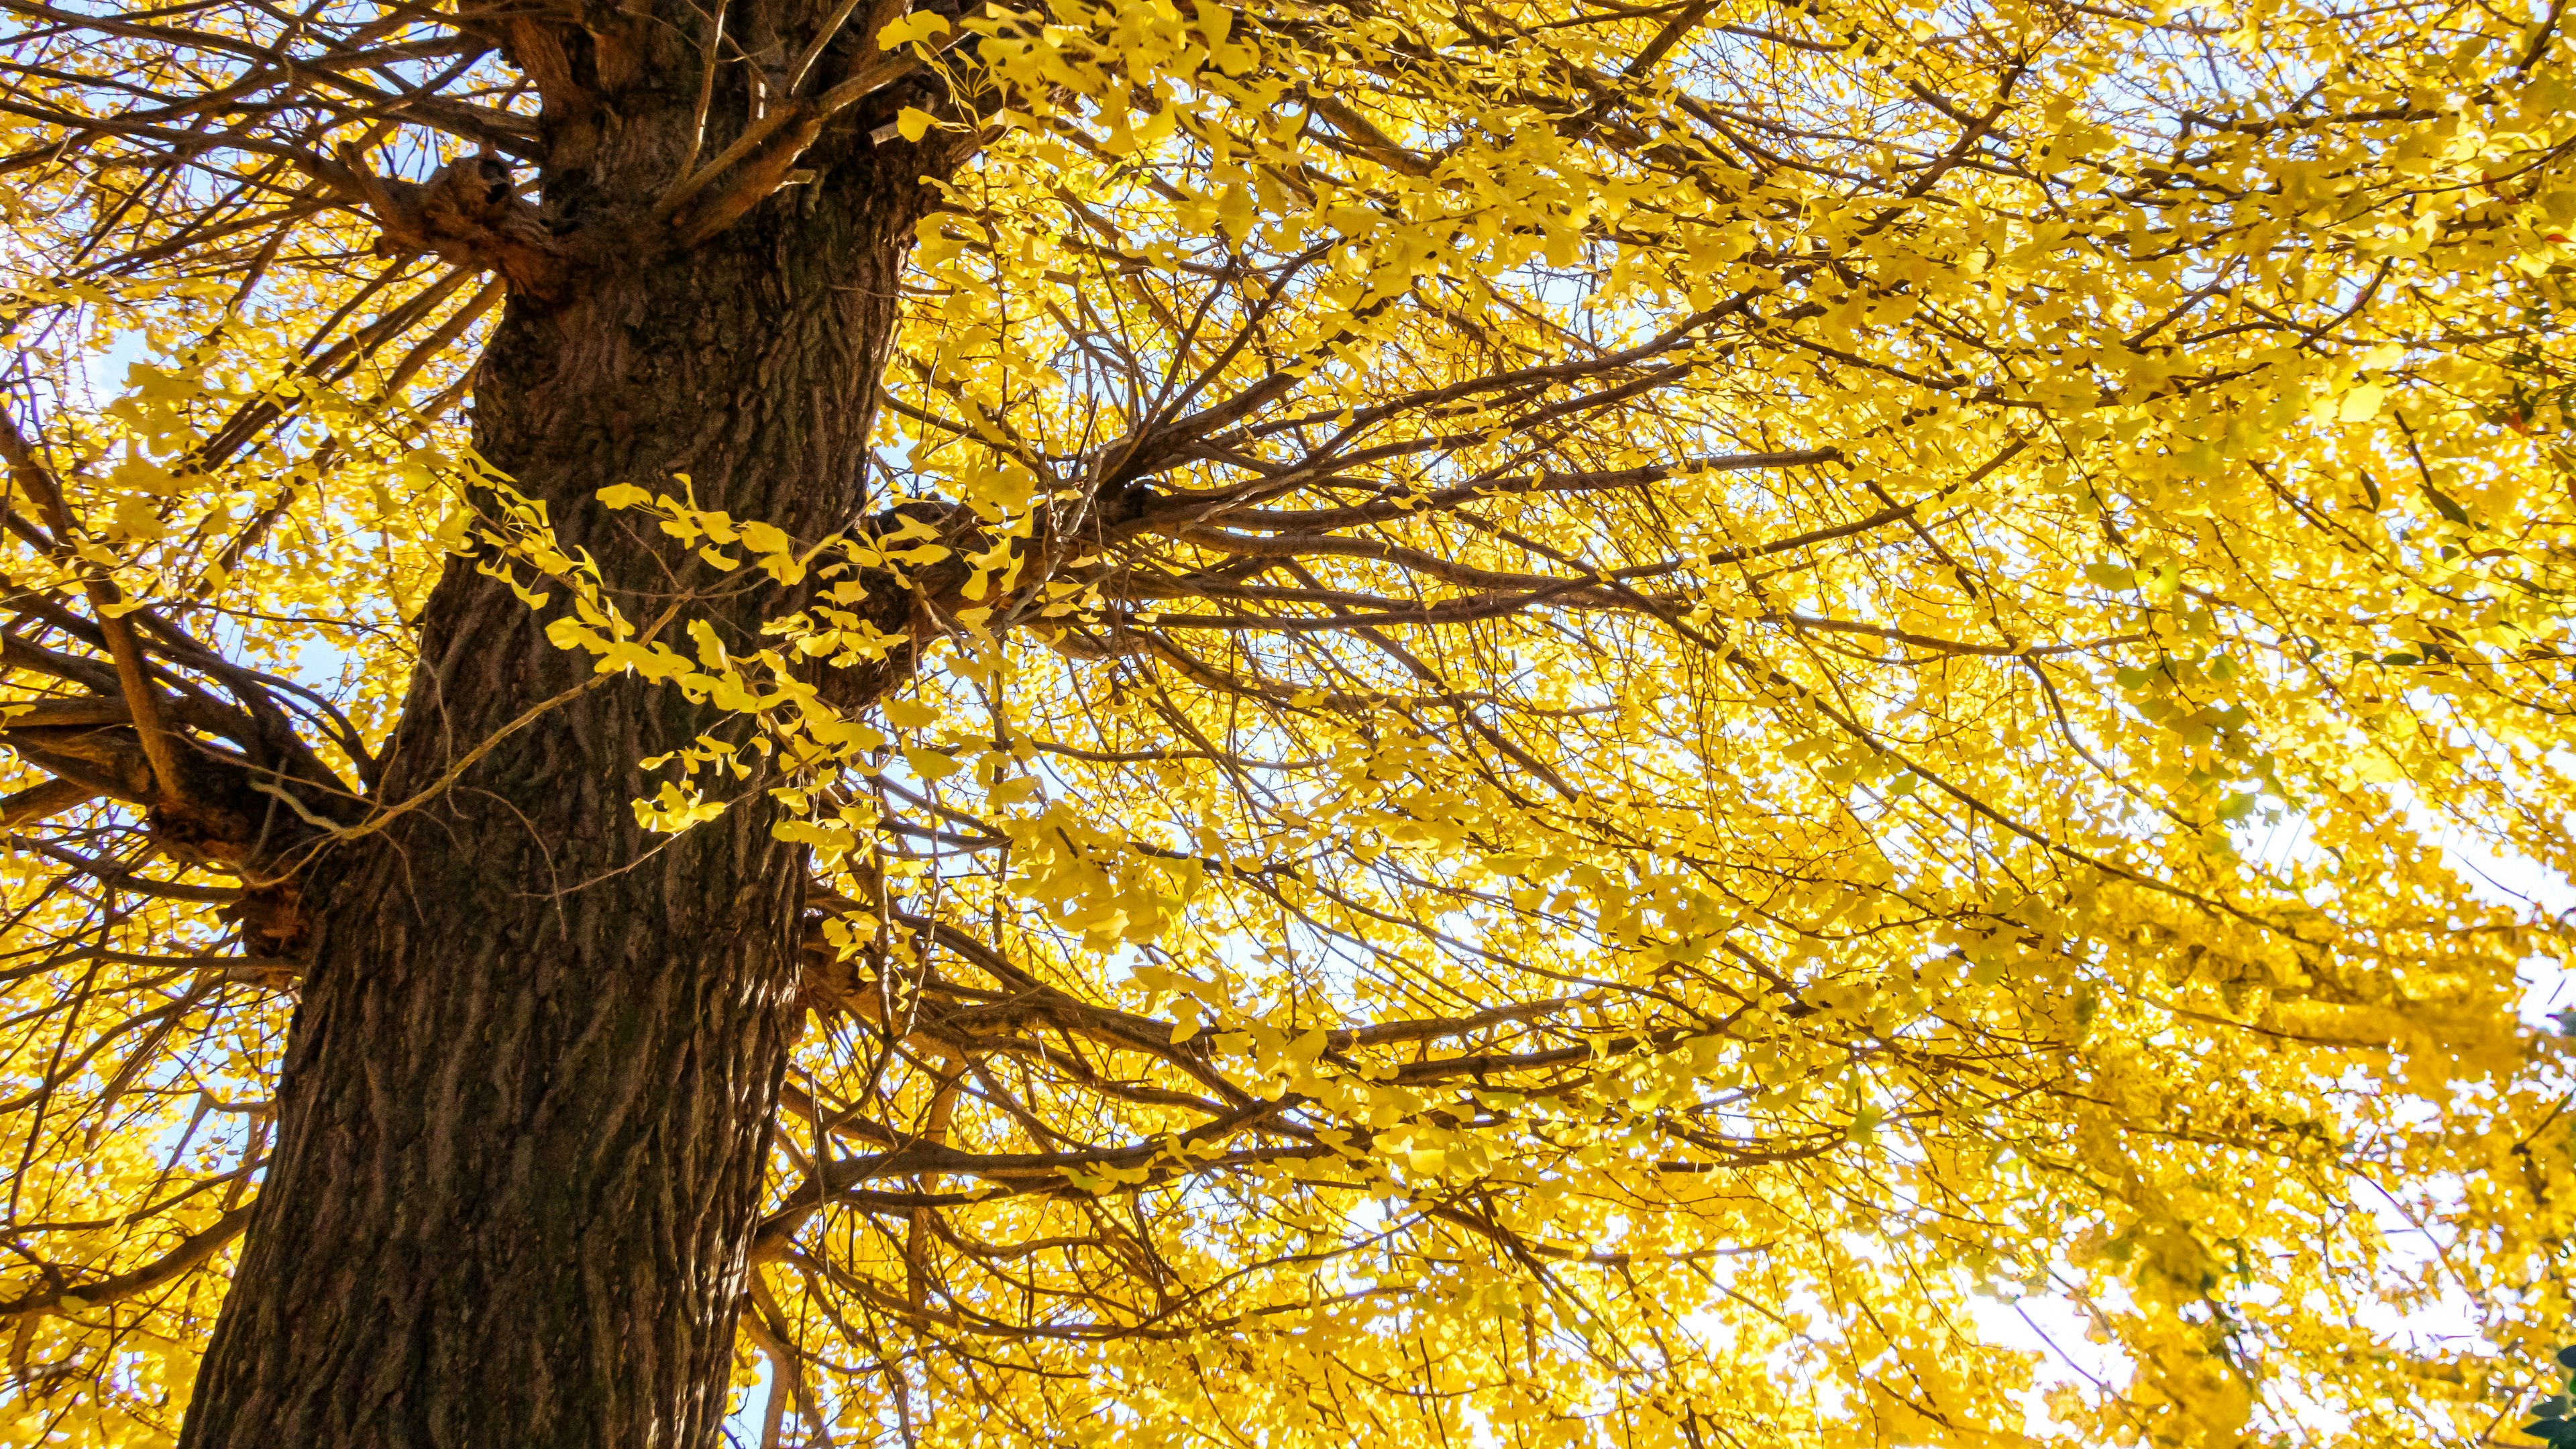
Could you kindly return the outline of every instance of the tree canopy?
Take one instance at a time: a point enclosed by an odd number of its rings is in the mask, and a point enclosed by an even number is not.
[[[0,1072],[12,1443],[169,1443],[260,1187],[303,964],[298,873],[466,788],[486,738],[415,794],[377,790],[441,574],[506,577],[557,648],[718,713],[631,806],[660,842],[760,804],[806,861],[800,1002],[734,1358],[764,1444],[2461,1444],[2505,1425],[2570,1316],[2568,1044],[2518,1011],[2568,947],[2560,922],[2467,876],[2447,844],[2567,873],[2576,686],[2566,312],[2576,81],[2558,5],[1880,1],[867,4],[184,0],[148,9],[3,0],[7,496]],[[822,193],[806,151],[844,126],[893,164],[932,153],[857,509],[821,530],[711,507],[687,465],[532,496],[471,442],[477,349],[498,318],[568,286],[566,203],[529,173],[581,125],[613,138],[636,75],[694,102],[706,144],[623,212],[690,242]],[[2036,1353],[2015,1302],[2067,1304],[2094,1344]],[[630,547],[610,565],[557,527],[576,508]],[[2407,1332],[2436,1312],[2487,1341]]]

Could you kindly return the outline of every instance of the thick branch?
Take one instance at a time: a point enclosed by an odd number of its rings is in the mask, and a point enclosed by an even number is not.
[[[37,1289],[0,1303],[0,1316],[18,1316],[75,1307],[88,1308],[126,1299],[169,1283],[208,1260],[241,1234],[248,1224],[254,1203],[244,1203],[223,1214],[213,1224],[183,1239],[178,1246],[158,1260],[129,1272]]]

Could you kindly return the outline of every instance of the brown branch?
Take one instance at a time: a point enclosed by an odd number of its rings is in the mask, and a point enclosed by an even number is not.
[[[0,829],[12,829],[36,823],[96,798],[102,793],[86,783],[65,778],[54,778],[0,798]]]
[[[104,571],[92,565],[80,567],[83,581],[111,656],[144,756],[149,761],[158,786],[158,803],[163,809],[184,814],[187,806],[177,745],[162,716],[158,693],[150,683],[142,652],[118,608],[123,599]],[[0,406],[0,459],[5,459],[15,480],[42,507],[59,553],[69,552],[79,531],[56,479],[37,457],[10,410]]]
[[[183,1239],[179,1245],[156,1261],[126,1273],[37,1289],[0,1303],[0,1317],[13,1317],[65,1309],[74,1298],[82,1308],[119,1301],[167,1284],[213,1257],[245,1229],[255,1204],[245,1203],[224,1213],[213,1224]]]
[[[759,118],[705,166],[675,182],[656,203],[655,215],[667,217],[685,245],[696,246],[722,231],[779,188],[831,118],[912,74],[925,63],[912,46],[868,55],[842,82],[810,98],[798,98]],[[686,204],[739,165],[744,169],[725,189],[703,205],[684,211]],[[969,37],[963,14],[931,49],[940,54]],[[868,17],[867,33],[871,41],[897,7],[880,3]],[[810,53],[796,63],[800,73],[812,64]],[[814,43],[818,48],[828,36],[819,34]]]

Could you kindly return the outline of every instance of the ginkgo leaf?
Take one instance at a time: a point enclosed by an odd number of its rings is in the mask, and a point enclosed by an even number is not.
[[[2378,417],[2386,392],[2386,388],[2375,384],[2364,384],[2346,392],[2338,405],[2337,420],[2347,423],[2366,422]]]

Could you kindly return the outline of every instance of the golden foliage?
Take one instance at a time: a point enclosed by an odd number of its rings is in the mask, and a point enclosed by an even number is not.
[[[736,726],[669,760],[639,819],[682,831],[752,790],[784,791],[816,865],[809,1029],[792,1072],[741,1371],[771,1375],[769,1431],[840,1443],[2436,1444],[2489,1433],[2569,1314],[2567,1044],[2516,1011],[2567,950],[2556,921],[2467,881],[2445,842],[2569,872],[2571,505],[2564,336],[2576,87],[2556,12],[2246,0],[2193,9],[2027,3],[1086,5],[899,17],[876,40],[1000,102],[904,111],[888,144],[982,128],[915,252],[866,526],[820,540],[701,510],[684,477],[601,479],[600,498],[716,568],[816,590],[749,658],[553,546],[545,512],[475,461],[453,413],[499,284],[429,251],[370,261],[365,200],[294,157],[357,141],[402,175],[525,131],[526,89],[435,9],[340,6],[298,38],[265,6],[194,4],[123,22],[11,0],[8,309],[16,361],[6,654],[17,758],[1,1070],[15,1443],[157,1443],[171,1434],[259,1159],[294,971],[228,903],[241,874],[146,827],[153,728],[115,712],[119,628],[164,671],[170,732],[204,742],[287,728],[348,799],[272,790],[324,834],[369,828],[369,749],[400,704],[421,597],[457,550],[515,577],[559,644],[724,705]],[[919,593],[925,660],[898,695],[851,714],[813,681],[896,647],[850,606],[893,584]],[[2115,1373],[2088,1383],[2011,1328],[2017,1299],[2071,1305]],[[263,59],[319,43],[381,50],[376,69],[277,81]],[[2489,1343],[2406,1336],[2409,1314],[2461,1320]],[[434,79],[454,113],[367,99]]]

